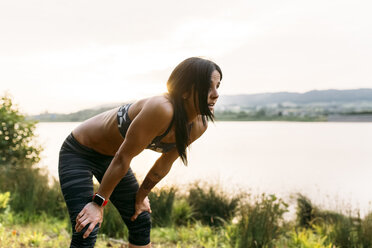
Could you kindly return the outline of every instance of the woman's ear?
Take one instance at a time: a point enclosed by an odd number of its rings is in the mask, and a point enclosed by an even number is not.
[[[182,98],[185,100],[189,98],[190,96],[190,92],[186,92],[182,94]]]

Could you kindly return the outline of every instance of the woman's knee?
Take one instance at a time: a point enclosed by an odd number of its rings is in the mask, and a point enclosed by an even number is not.
[[[89,226],[89,224],[88,224],[79,232],[77,232],[76,233],[74,225],[72,228],[73,228],[73,232],[72,237],[71,244],[70,248],[81,247],[87,248],[90,247],[94,247],[99,229],[99,224],[96,225],[93,230],[87,238],[83,238],[84,233],[85,233]]]
[[[138,216],[136,220],[132,222],[128,225],[129,235],[129,241],[130,243],[135,245],[140,246],[146,245],[150,243],[151,220],[151,215],[147,212],[143,212]]]

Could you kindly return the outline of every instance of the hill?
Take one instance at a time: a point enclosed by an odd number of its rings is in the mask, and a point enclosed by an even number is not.
[[[253,121],[257,120],[264,121],[274,120],[297,121],[372,121],[372,89],[336,90],[315,90],[303,93],[297,93],[285,92],[254,94],[234,95],[222,95],[217,102],[215,115],[217,120],[232,121]],[[66,122],[83,121],[91,117],[114,107],[124,104],[108,104],[68,114],[46,113],[28,117],[32,119],[45,122]]]

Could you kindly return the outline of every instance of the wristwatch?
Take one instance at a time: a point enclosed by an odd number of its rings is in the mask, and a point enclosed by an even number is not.
[[[103,197],[97,193],[96,192],[93,196],[92,201],[93,202],[97,204],[98,206],[102,206],[102,207],[106,205],[108,202],[108,200],[107,200]]]

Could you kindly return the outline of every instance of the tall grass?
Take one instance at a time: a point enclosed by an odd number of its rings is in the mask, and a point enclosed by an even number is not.
[[[173,204],[174,202],[177,189],[174,187],[170,187],[172,188],[165,188],[161,190],[156,190],[148,195],[151,204],[152,214],[152,220],[153,226],[157,226],[162,227],[170,226],[172,223],[172,218]]]
[[[194,218],[201,221],[204,225],[205,224],[212,226],[221,226],[230,221],[235,215],[239,202],[239,196],[229,196],[224,192],[217,186],[211,186],[211,185],[202,187],[197,183],[190,186],[189,191],[188,201],[194,210]]]
[[[233,214],[234,222],[230,216],[222,221],[218,226],[203,223],[202,215],[198,215],[189,202],[191,194],[179,194],[176,188],[157,189],[151,196],[151,202],[153,213],[160,212],[157,216],[158,224],[152,230],[152,239],[156,247],[232,247],[236,248],[279,247],[295,248],[299,247],[308,248],[365,248],[372,247],[372,212],[362,219],[358,216],[345,215],[337,212],[322,209],[312,204],[310,200],[303,196],[299,196],[297,200],[297,222],[293,221],[289,222],[284,220],[283,214],[288,211],[288,206],[282,199],[278,199],[275,195],[268,195],[264,194],[245,198],[239,198],[236,209]],[[23,226],[38,222],[38,228],[32,227],[36,234],[32,233],[28,229],[23,231],[26,236],[22,236],[23,244],[34,247],[50,247],[43,244],[57,244],[49,241],[53,237],[69,239],[69,223],[68,219],[53,218],[47,211],[30,217],[27,212],[15,212],[10,208],[12,193],[0,193],[0,222],[3,227],[0,239],[7,240],[7,244],[14,242],[16,236],[8,231],[13,229],[17,232],[21,231]],[[104,212],[104,220],[100,231],[100,235],[127,240],[128,232],[117,211],[110,202]],[[197,189],[204,193],[197,196],[219,195],[221,191],[209,193],[216,188],[211,187],[197,188],[194,184],[190,186],[190,191]],[[208,204],[213,205],[231,201],[235,197],[224,194],[227,199],[219,201],[210,200]],[[209,209],[220,209],[221,205]],[[14,247],[20,247],[20,242]],[[64,232],[62,236],[57,233]],[[66,241],[61,247],[67,245]],[[307,220],[302,222],[298,220]],[[61,223],[57,225],[52,223]]]
[[[361,223],[360,234],[360,241],[364,248],[365,247],[372,247],[372,212],[371,212],[363,219]]]
[[[327,242],[327,236],[325,236],[312,230],[304,228],[299,228],[299,230],[293,230],[288,233],[284,236],[284,235],[274,242],[274,247],[298,248],[300,247],[303,248],[332,248],[334,247],[332,243]]]
[[[187,201],[185,197],[179,197],[181,198],[176,199],[173,206],[172,217],[172,221],[173,225],[178,226],[185,226],[189,224],[194,221],[194,215],[195,213],[192,207]]]
[[[237,246],[242,248],[251,247],[272,247],[274,241],[278,238],[280,234],[283,234],[283,229],[284,221],[283,214],[288,211],[288,206],[282,199],[278,199],[275,195],[268,195],[263,194],[259,197],[257,197],[251,202],[245,203],[240,210],[240,220],[238,224],[238,236],[235,242]]]
[[[50,185],[48,176],[42,169],[26,166],[22,166],[18,166],[6,167],[7,166],[0,167],[0,192],[10,191],[11,195],[9,203],[12,210],[17,213],[22,213],[28,216],[38,215],[44,213],[63,219],[67,214],[67,212],[63,198],[58,182],[55,179]]]
[[[349,214],[346,215],[338,212],[327,210],[323,210],[318,207],[313,205],[309,199],[299,194],[297,209],[297,214],[298,226],[309,230],[316,231],[324,236],[326,241],[333,244],[337,247],[342,248],[354,248],[372,247],[372,213],[368,214],[364,219],[360,219],[359,212],[356,217],[351,215],[351,210],[348,210]]]
[[[315,218],[314,211],[315,211],[311,202],[307,197],[301,194],[298,194],[297,197],[297,211],[296,209],[297,222],[300,227],[309,228]]]

